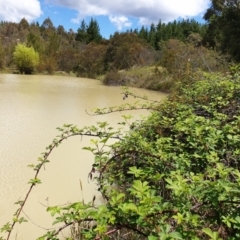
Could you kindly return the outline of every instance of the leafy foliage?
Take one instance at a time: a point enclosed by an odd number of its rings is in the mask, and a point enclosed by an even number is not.
[[[162,46],[162,57],[160,61],[159,61],[161,65],[165,67],[169,72],[175,74],[174,79],[181,79],[186,77],[192,75],[200,69],[206,72],[227,71],[227,67],[228,65],[225,59],[216,52],[210,50],[205,48],[206,47],[201,46],[201,41],[198,35],[191,34],[188,39],[188,43],[184,43],[178,40],[171,39],[165,42]]]
[[[133,33],[120,33],[116,32],[110,39],[107,50],[106,55],[107,69],[109,70],[116,69],[120,70],[124,69],[128,69],[133,66],[136,65],[140,66],[149,64],[153,63],[154,59],[154,55],[152,54],[152,50],[147,43],[143,40],[137,37],[137,35]]]
[[[208,21],[209,25],[206,35],[204,38],[204,42],[212,47],[214,47],[219,50],[226,54],[226,53],[230,55],[230,57],[236,61],[240,61],[240,57],[239,50],[240,46],[238,38],[240,31],[239,23],[240,19],[240,10],[239,1],[233,0],[212,0],[210,6],[207,10],[203,18]]]
[[[105,58],[107,46],[105,45],[103,41],[102,44],[97,44],[93,42],[92,42],[85,47],[78,58],[78,63],[75,67],[73,71],[77,73],[77,76],[92,78],[94,78],[99,75],[101,75],[105,73]]]
[[[31,47],[27,47],[23,44],[18,44],[13,55],[14,55],[14,60],[19,69],[21,73],[31,74],[34,70],[34,68],[38,65],[39,61],[39,56],[37,52]]]

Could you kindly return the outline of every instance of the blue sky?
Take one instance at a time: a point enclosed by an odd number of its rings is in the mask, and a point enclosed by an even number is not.
[[[210,0],[133,0],[129,1],[125,0],[21,0],[0,0],[0,21],[4,21],[19,22],[24,16],[29,22],[38,21],[40,25],[48,17],[53,21],[54,26],[63,25],[66,31],[72,29],[76,32],[79,27],[82,20],[84,19],[87,24],[92,16],[99,24],[101,33],[103,37],[107,38],[116,31],[125,31],[130,28],[134,29],[143,26],[148,26],[152,23],[156,23],[161,19],[162,21],[167,23],[176,19],[189,18],[194,18],[199,21],[202,21],[202,16],[209,5]]]

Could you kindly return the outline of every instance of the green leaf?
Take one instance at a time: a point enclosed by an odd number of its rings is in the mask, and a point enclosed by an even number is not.
[[[1,232],[9,232],[11,229],[11,224],[9,222],[7,223],[1,228]]]
[[[18,222],[19,222],[19,224],[23,223],[24,222],[29,222],[23,217],[21,217]]]
[[[152,236],[148,236],[148,240],[159,240],[159,238],[151,235]]]
[[[171,232],[170,231],[169,236],[175,239],[183,239],[180,233],[176,232]]]
[[[138,212],[138,209],[136,205],[132,203],[128,203],[126,206],[126,209],[130,210],[134,212]]]
[[[204,227],[203,232],[208,235],[211,239],[212,240],[222,240],[222,238],[217,237],[219,236],[218,232],[214,232],[209,228],[205,228]]]
[[[33,178],[35,179],[30,179],[28,183],[30,184],[37,185],[35,184],[40,184],[41,182],[41,180],[37,178]]]
[[[54,207],[49,207],[47,208],[47,212],[51,212],[51,216],[53,216],[57,213],[60,214],[61,210],[62,209],[58,206],[52,206]]]

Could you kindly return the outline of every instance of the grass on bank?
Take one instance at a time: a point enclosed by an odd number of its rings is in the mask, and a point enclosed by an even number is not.
[[[119,70],[112,70],[108,72],[103,76],[97,78],[102,81],[104,85],[124,86],[142,88],[159,91],[166,92],[171,92],[176,82],[181,81],[179,82],[190,81],[196,79],[200,79],[204,78],[205,71],[198,70],[192,71],[194,70],[186,68],[184,71],[176,71],[170,74],[165,67],[159,66],[145,66],[143,67],[134,67],[130,69],[118,71]]]
[[[118,71],[119,70],[112,70],[106,73],[104,77],[101,77],[103,84],[108,85],[136,87],[139,88],[144,88],[154,90],[158,90],[168,92],[170,87],[172,86],[173,79],[171,75],[169,74],[168,73],[166,69],[162,67],[145,66],[143,67],[134,67],[130,69]]]

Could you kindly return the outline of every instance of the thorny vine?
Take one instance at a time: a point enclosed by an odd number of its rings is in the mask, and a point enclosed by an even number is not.
[[[9,240],[12,232],[16,224],[19,223],[20,224],[28,221],[23,217],[19,218],[21,214],[25,215],[31,222],[31,220],[24,211],[24,207],[32,191],[33,187],[42,183],[38,176],[41,170],[46,164],[50,162],[48,159],[54,149],[58,147],[61,143],[69,138],[76,136],[80,136],[93,137],[103,139],[104,144],[103,145],[96,155],[103,154],[102,150],[104,147],[108,139],[112,139],[121,140],[123,135],[120,130],[114,131],[112,127],[108,127],[108,124],[105,122],[98,122],[96,126],[85,127],[80,129],[75,126],[71,124],[65,124],[61,127],[56,128],[61,132],[46,149],[47,151],[42,153],[40,158],[37,160],[41,163],[35,165],[31,164],[27,166],[31,168],[36,172],[33,178],[29,180],[30,187],[29,188],[24,199],[16,202],[15,204],[19,204],[20,206],[15,213],[12,223],[6,223],[0,230],[7,232],[6,240]],[[122,92],[124,100],[130,96],[144,100],[148,100],[148,103],[141,104],[137,102],[134,104],[124,104],[120,106],[100,109],[95,109],[93,114],[89,113],[85,110],[87,114],[92,116],[96,115],[109,114],[109,113],[143,109],[152,110],[156,110],[156,108],[159,103],[159,101],[149,100],[145,97],[138,96],[128,91]],[[75,223],[75,221],[71,221],[54,231],[47,240],[52,238],[58,235],[61,231]],[[99,182],[106,167],[108,163],[100,168]],[[111,234],[123,227],[119,224],[118,228],[110,231],[106,233],[106,235]],[[91,222],[95,219],[89,219],[85,218],[87,219],[78,220],[78,223],[83,222]],[[94,166],[89,173],[89,177],[92,181],[92,175],[95,171]],[[42,228],[48,231],[57,228]],[[102,192],[103,196],[107,199],[107,196]],[[101,239],[99,236],[94,239]],[[92,202],[94,204],[95,195]],[[113,160],[112,157],[109,161]],[[3,239],[1,236],[0,240]],[[33,223],[39,227],[37,224]],[[101,189],[101,185],[99,189]]]

